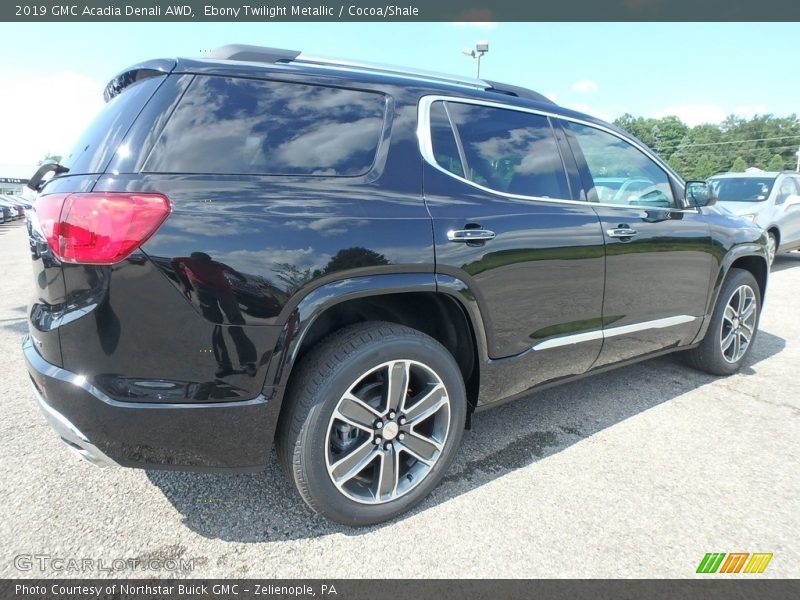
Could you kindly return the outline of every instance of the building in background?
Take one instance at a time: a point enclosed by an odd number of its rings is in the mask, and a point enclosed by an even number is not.
[[[4,177],[0,177],[0,194],[13,195],[20,195],[23,193],[25,185],[29,181],[27,179]]]
[[[0,194],[7,194],[21,196],[27,188],[25,187],[29,179],[38,167],[34,165],[23,165],[0,163]]]

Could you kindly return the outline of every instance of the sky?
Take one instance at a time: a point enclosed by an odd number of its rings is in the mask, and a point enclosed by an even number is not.
[[[109,79],[125,67],[150,58],[196,56],[227,43],[244,43],[300,50],[306,53],[380,62],[464,75],[475,75],[476,61],[461,52],[479,40],[488,40],[491,49],[481,62],[481,77],[532,88],[561,104],[611,121],[624,113],[649,117],[676,115],[690,125],[721,122],[729,113],[746,117],[767,113],[783,116],[800,112],[800,79],[796,72],[800,23],[481,23],[477,24],[423,23],[1,23],[0,28],[3,92],[0,96],[0,165],[34,165],[47,153],[64,154],[102,106],[102,91]]]

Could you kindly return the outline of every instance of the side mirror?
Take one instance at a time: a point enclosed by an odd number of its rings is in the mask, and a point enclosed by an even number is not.
[[[685,190],[685,196],[688,204],[693,207],[697,207],[710,206],[715,204],[717,198],[712,187],[705,181],[693,181],[686,181]]]

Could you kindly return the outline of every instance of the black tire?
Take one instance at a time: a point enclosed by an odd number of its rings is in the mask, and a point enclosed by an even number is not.
[[[768,248],[770,248],[769,264],[772,265],[777,255],[778,245],[778,240],[775,232],[770,230],[768,233]]]
[[[737,372],[751,351],[756,338],[761,312],[761,296],[759,287],[754,277],[749,271],[733,268],[729,272],[721,288],[711,319],[710,325],[702,342],[698,347],[686,352],[685,356],[689,365],[696,369],[716,375],[729,375]],[[752,334],[744,352],[737,360],[733,361],[723,355],[723,343],[722,332],[729,333],[731,328],[724,317],[726,308],[734,295],[742,286],[747,286],[753,293],[755,304],[755,317]]]
[[[295,486],[303,499],[313,510],[331,520],[350,526],[365,526],[388,520],[405,512],[425,498],[438,483],[451,464],[460,443],[465,424],[467,401],[462,375],[452,355],[434,339],[414,329],[387,322],[368,322],[346,327],[323,340],[297,366],[288,387],[277,432],[276,447],[279,461],[287,477]],[[334,483],[329,472],[330,453],[328,437],[333,421],[333,415],[343,395],[371,369],[388,362],[401,360],[413,361],[433,371],[444,387],[450,405],[444,417],[433,417],[449,423],[446,435],[436,461],[430,466],[421,466],[428,471],[402,496],[375,504],[365,504],[351,498]],[[396,457],[403,451],[402,435],[395,433]],[[357,435],[367,438],[370,434],[359,430]],[[404,453],[405,460],[412,463],[416,460]],[[383,459],[381,455],[375,462],[383,466]],[[399,480],[406,485],[407,473]],[[392,494],[399,489],[396,482]],[[407,440],[414,435],[404,434]]]

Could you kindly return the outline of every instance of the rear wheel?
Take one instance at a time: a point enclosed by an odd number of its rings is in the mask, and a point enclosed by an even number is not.
[[[686,356],[690,365],[700,370],[719,375],[727,375],[738,371],[752,347],[756,336],[761,307],[761,298],[758,284],[750,272],[740,269],[731,269],[720,291],[706,336],[698,348],[687,351]]]
[[[280,425],[277,446],[280,461],[288,477],[311,508],[330,519],[348,525],[366,525],[381,522],[403,513],[423,499],[437,484],[451,463],[460,442],[466,415],[466,396],[460,371],[451,354],[434,339],[418,331],[393,323],[371,322],[348,327],[330,336],[304,358],[290,384]]]

